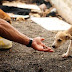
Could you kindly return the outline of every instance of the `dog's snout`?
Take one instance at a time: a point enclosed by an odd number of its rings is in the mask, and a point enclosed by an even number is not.
[[[56,48],[55,45],[52,45],[53,48]]]

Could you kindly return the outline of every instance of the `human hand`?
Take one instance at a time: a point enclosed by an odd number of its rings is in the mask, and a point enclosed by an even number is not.
[[[33,48],[39,51],[52,52],[54,51],[49,47],[48,47],[44,44],[42,42],[44,39],[45,38],[37,37],[35,39],[34,37],[32,44],[32,48]]]

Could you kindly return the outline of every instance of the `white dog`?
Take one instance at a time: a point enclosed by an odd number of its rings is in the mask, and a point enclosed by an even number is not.
[[[53,48],[57,48],[63,44],[68,40],[70,40],[70,43],[68,47],[67,52],[62,55],[62,57],[67,57],[71,54],[72,44],[72,27],[69,28],[69,29],[65,31],[61,31],[56,34],[55,39],[55,40],[52,46]]]

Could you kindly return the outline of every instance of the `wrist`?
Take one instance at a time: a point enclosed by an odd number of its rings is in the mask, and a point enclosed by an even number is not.
[[[25,46],[30,47],[32,46],[33,39],[31,37],[29,40],[29,43]]]

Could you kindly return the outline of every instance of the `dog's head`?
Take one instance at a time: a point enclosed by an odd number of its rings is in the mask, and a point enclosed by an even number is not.
[[[58,32],[55,37],[55,38],[54,42],[52,46],[53,48],[57,48],[61,46],[63,44],[68,40],[72,39],[72,36],[70,34],[66,34],[66,32]]]

